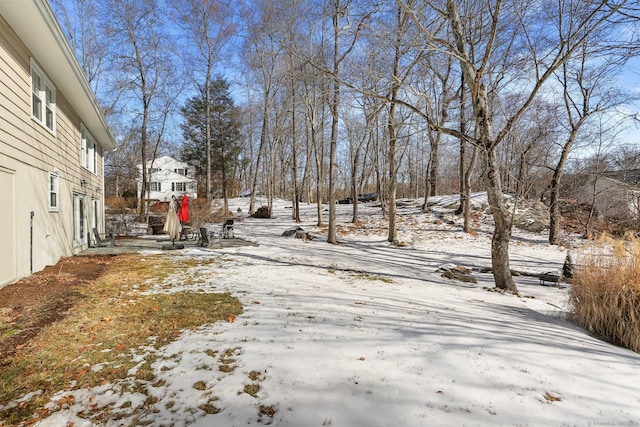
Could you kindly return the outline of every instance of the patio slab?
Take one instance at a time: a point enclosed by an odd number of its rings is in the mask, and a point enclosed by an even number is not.
[[[146,250],[163,250],[163,246],[167,248],[171,246],[171,242],[166,236],[155,236],[158,238],[116,238],[114,247],[106,246],[107,247],[88,248],[75,256],[98,255],[114,255],[128,253],[134,253]],[[214,250],[232,247],[249,246],[259,246],[255,243],[241,238],[235,238],[231,239],[217,239],[211,240],[208,247],[199,247],[196,240],[176,241],[175,246],[183,245],[184,249],[197,248],[204,250]],[[172,248],[172,250],[181,250]]]

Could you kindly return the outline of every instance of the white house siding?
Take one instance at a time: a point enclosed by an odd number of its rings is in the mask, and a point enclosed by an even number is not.
[[[98,147],[96,155],[97,166],[95,174],[82,167],[80,145],[81,120],[61,90],[59,84],[48,75],[46,67],[38,63],[41,70],[56,88],[56,131],[54,135],[39,123],[31,119],[31,59],[38,60],[20,40],[4,18],[0,15],[0,198],[2,205],[0,217],[0,228],[6,228],[0,243],[0,286],[4,285],[54,264],[63,256],[70,256],[82,250],[88,246],[93,218],[98,217],[97,229],[104,230],[103,207],[103,173],[102,150]],[[73,207],[74,195],[84,197],[86,201],[84,236],[82,240],[74,239],[74,222]],[[49,173],[56,171],[59,175],[58,212],[49,211]],[[100,201],[95,208],[92,200]]]
[[[178,161],[169,156],[163,156],[153,160],[153,166],[151,161],[147,162],[147,170],[153,167],[154,172],[147,175],[149,184],[147,200],[169,201],[173,195],[180,199],[185,193],[191,199],[197,198],[197,183],[194,177],[195,169],[186,163]],[[186,191],[174,189],[173,185],[177,183],[186,183]],[[141,165],[138,165],[139,174],[137,191],[140,195],[141,187]],[[151,191],[151,182],[160,183],[160,191]],[[187,169],[187,175],[182,175],[175,172],[176,169]]]

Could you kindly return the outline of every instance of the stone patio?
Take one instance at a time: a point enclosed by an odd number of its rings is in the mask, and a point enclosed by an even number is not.
[[[76,255],[79,256],[94,255],[98,254],[107,255],[113,255],[127,253],[133,253],[145,250],[156,250],[171,249],[171,241],[165,236],[159,235],[154,237],[142,238],[116,238],[114,247],[107,246],[87,249]],[[253,246],[257,246],[257,244],[241,238],[234,238],[232,239],[211,239],[208,247],[199,247],[196,240],[191,239],[183,241],[176,241],[175,246],[184,245],[184,249],[192,248],[196,248],[213,251],[224,248],[245,246],[249,245]]]

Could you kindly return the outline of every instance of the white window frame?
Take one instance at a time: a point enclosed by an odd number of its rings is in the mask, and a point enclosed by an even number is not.
[[[161,188],[161,182],[155,181],[151,182],[149,187],[150,191],[154,191],[158,192],[162,191]]]
[[[185,168],[177,168],[173,170],[175,171],[174,172],[181,175],[187,176],[187,169]]]
[[[50,172],[48,176],[48,207],[50,212],[58,212],[60,199],[59,194],[59,176],[57,172]]]
[[[172,183],[172,191],[174,191],[185,192],[187,188],[187,183],[185,182],[174,182],[176,183]]]
[[[30,65],[31,105],[31,118],[50,132],[55,135],[56,131],[56,88],[37,65],[33,59],[30,60]]]
[[[81,165],[86,169],[94,174],[96,173],[97,155],[96,157],[97,148],[97,144],[95,140],[89,132],[84,126],[81,126]]]

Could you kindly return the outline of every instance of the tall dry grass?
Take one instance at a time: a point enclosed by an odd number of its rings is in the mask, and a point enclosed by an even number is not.
[[[640,353],[640,241],[634,238],[625,240],[615,240],[605,237],[590,242],[582,249],[576,258],[576,266],[570,294],[570,301],[574,321],[581,326],[604,339]]]

